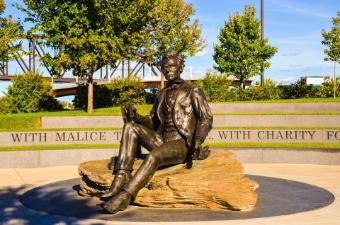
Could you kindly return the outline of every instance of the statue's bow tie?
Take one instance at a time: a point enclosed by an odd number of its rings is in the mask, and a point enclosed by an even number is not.
[[[177,89],[183,82],[183,81],[181,78],[180,80],[170,83],[167,84],[167,88],[172,90],[173,89]]]
[[[180,85],[181,84],[179,84],[172,84],[166,87],[171,90],[177,89]]]

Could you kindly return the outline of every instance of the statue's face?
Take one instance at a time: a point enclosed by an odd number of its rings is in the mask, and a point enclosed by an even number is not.
[[[162,61],[161,69],[163,74],[164,74],[165,78],[167,81],[171,81],[175,80],[180,77],[181,74],[183,70],[183,64],[175,57],[165,57]]]

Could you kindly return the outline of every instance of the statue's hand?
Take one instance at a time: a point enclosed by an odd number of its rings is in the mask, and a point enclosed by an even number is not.
[[[125,122],[129,122],[133,121],[133,120],[135,117],[137,113],[137,111],[133,104],[131,103],[127,103],[127,104],[121,107],[122,115]]]
[[[202,147],[202,144],[200,139],[196,139],[194,144],[195,150],[194,154],[193,159],[198,160],[203,160],[207,158],[210,154],[210,152],[209,147],[205,146],[207,147]]]
[[[200,140],[201,139],[196,139],[194,143],[194,149],[196,150],[201,148],[201,144],[202,144]]]

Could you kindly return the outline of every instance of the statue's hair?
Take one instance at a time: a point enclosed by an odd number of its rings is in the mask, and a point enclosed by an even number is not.
[[[178,52],[172,51],[173,52],[169,52],[165,54],[163,58],[177,58],[175,59],[182,61],[180,62],[184,62],[184,58],[182,54]]]
[[[184,58],[182,54],[178,52],[172,51],[173,52],[169,52],[165,54],[162,58],[162,61],[164,61],[164,59],[169,58],[167,59],[171,58],[176,59],[179,65],[181,65],[183,71],[184,66],[184,62],[185,62]],[[183,72],[182,70],[181,72]]]

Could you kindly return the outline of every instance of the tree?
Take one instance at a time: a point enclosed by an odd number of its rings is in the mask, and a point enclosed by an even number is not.
[[[146,28],[148,31],[149,36],[141,49],[141,54],[146,62],[152,63],[155,62],[159,62],[162,56],[171,51],[181,52],[184,58],[194,55],[204,47],[205,42],[201,37],[201,30],[197,19],[193,20],[191,17],[195,14],[192,4],[187,4],[182,0],[155,0],[155,8],[151,11],[152,19]],[[161,87],[164,87],[164,78],[161,73]]]
[[[45,64],[50,67],[52,72],[59,75],[64,71],[68,70],[72,70],[74,75],[87,78],[88,88],[88,106],[87,111],[91,114],[93,107],[93,73],[108,63],[112,65],[118,60],[124,58],[133,58],[140,47],[145,41],[148,34],[145,27],[150,20],[151,13],[149,13],[154,7],[154,1],[146,0],[102,0],[80,1],[67,0],[63,1],[53,0],[44,0],[40,1],[28,0],[24,0],[27,7],[20,8],[27,13],[28,17],[25,21],[31,21],[36,25],[32,31],[39,31],[46,35],[46,45],[58,51],[57,56],[52,56],[48,53],[41,59]]]
[[[41,59],[54,73],[59,74],[63,71],[72,69],[75,76],[88,77],[88,113],[92,108],[91,102],[93,90],[92,79],[94,71],[107,64],[113,64],[118,60],[125,59],[141,59],[147,62],[153,62],[169,51],[177,51],[189,56],[194,54],[202,48],[203,41],[200,37],[201,31],[198,26],[198,20],[192,22],[190,18],[194,13],[192,5],[185,4],[183,0],[133,0],[129,1],[123,0],[61,1],[54,0],[50,1],[45,0],[41,1],[25,0],[27,8],[22,8],[28,15],[28,20],[38,25],[34,28],[48,36],[46,44],[59,51],[58,55],[54,57],[48,54]]]
[[[324,30],[322,30],[322,35],[324,39],[321,43],[326,46],[326,49],[324,50],[325,56],[326,54],[325,61],[333,61],[334,63],[334,85],[333,92],[334,98],[336,95],[336,63],[340,63],[340,13],[338,10],[337,15],[337,16],[332,18],[332,20],[333,26],[329,32],[327,32]]]
[[[152,20],[150,22],[146,27],[148,35],[146,42],[141,50],[141,55],[142,55],[151,62],[158,61],[165,54],[172,51],[180,52],[186,57],[194,55],[204,47],[206,41],[201,38],[201,30],[199,26],[199,20],[190,18],[195,14],[192,4],[187,4],[182,0],[157,0],[155,3],[155,8],[150,12]]]
[[[271,64],[267,61],[278,51],[275,47],[268,45],[268,39],[261,39],[260,20],[255,18],[256,12],[254,6],[245,6],[243,14],[239,13],[229,16],[229,19],[222,28],[218,37],[220,44],[214,46],[214,59],[217,65],[215,67],[219,72],[234,76],[240,80],[240,87],[244,88],[244,81],[261,73],[261,67],[263,63],[264,68],[268,68]]]
[[[13,56],[14,53],[20,48],[20,44],[14,44],[10,46],[14,40],[18,39],[22,33],[22,29],[18,22],[14,22],[11,18],[11,17],[6,18],[0,17],[0,60],[1,62],[10,60]],[[2,15],[6,6],[3,0],[0,0],[0,15]]]

